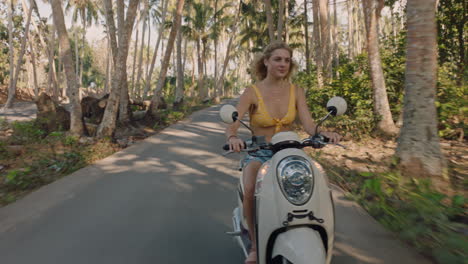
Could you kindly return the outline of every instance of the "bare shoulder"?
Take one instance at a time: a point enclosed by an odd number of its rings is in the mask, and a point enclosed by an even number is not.
[[[295,86],[295,90],[297,97],[305,97],[305,92],[304,88],[301,87],[301,86],[293,84]]]
[[[249,102],[252,104],[256,104],[258,99],[257,100],[257,95],[254,86],[259,87],[257,83],[255,84],[253,84],[246,87],[244,91],[245,96],[247,97]]]
[[[244,90],[241,96],[241,100],[247,103],[252,104],[254,101],[255,103],[255,93],[254,93],[252,85],[248,85]]]

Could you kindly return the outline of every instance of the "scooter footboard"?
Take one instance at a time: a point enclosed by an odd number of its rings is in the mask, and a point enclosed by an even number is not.
[[[278,235],[274,244],[272,254],[272,259],[279,255],[280,255],[286,258],[291,262],[295,264],[305,264],[316,263],[321,264],[326,262],[326,254],[324,246],[319,233],[312,229],[305,227],[298,228],[292,229]]]

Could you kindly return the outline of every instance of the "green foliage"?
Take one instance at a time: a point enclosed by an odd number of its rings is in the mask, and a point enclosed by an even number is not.
[[[459,232],[468,228],[468,226],[462,221],[466,221],[465,207],[467,206],[467,199],[459,195],[449,197],[433,189],[431,183],[427,180],[414,180],[406,181],[396,171],[386,173],[363,173],[351,178],[353,182],[352,197],[360,203],[375,217],[384,225],[391,230],[399,233],[402,238],[410,242],[420,251],[433,256],[440,263],[463,263],[466,258],[468,239]]]
[[[31,121],[21,122],[16,121],[12,123],[13,134],[11,136],[11,141],[17,144],[25,144],[29,143],[36,142],[41,139],[42,139],[45,134],[46,133],[35,125],[34,121]]]
[[[9,171],[5,176],[4,181],[5,185],[9,188],[13,188],[22,190],[27,189],[33,186],[36,186],[40,181],[41,180],[35,177],[31,174],[31,169],[29,168],[24,168],[26,169],[13,170]]]
[[[62,141],[64,145],[69,146],[73,146],[77,145],[79,138],[76,136],[67,136],[65,137],[64,137]]]
[[[9,58],[8,37],[8,31],[6,26],[0,19],[0,84],[4,83],[6,76],[9,75]]]
[[[6,130],[9,126],[9,124],[6,118],[2,117],[0,117],[0,131],[2,131]]]
[[[156,129],[167,126],[178,121],[183,119],[186,115],[187,114],[186,112],[182,112],[170,110],[163,110],[159,112],[159,118],[160,118],[159,122],[156,123],[154,127]]]
[[[336,78],[322,89],[318,90],[315,69],[309,74],[305,72],[298,72],[294,82],[306,90],[307,101],[313,117],[317,119],[326,114],[324,106],[331,97],[338,95],[344,97],[349,105],[346,116],[335,118],[325,125],[352,133],[355,138],[369,135],[374,128],[377,120],[373,113],[372,91],[367,58],[365,53],[357,57],[352,61],[346,58],[340,58],[340,65],[336,70]],[[446,139],[456,139],[468,133],[466,126],[468,111],[467,85],[457,85],[456,63],[450,62],[439,66],[436,104],[439,120],[439,135]],[[385,39],[382,43],[381,56],[390,108],[395,122],[402,112],[404,91],[406,53],[406,32],[402,31],[398,36]]]
[[[372,109],[372,97],[367,60],[365,56],[358,56],[355,61],[347,61],[340,66],[337,70],[340,77],[332,81],[333,82],[322,89],[318,89],[315,85],[316,81],[316,74],[312,73],[308,74],[304,72],[298,74],[294,82],[298,85],[306,90],[307,101],[312,114],[313,118],[318,119],[326,114],[325,106],[328,100],[334,96],[342,96],[347,102],[348,106],[347,115],[335,118],[326,124],[330,126],[334,127],[342,131],[348,131],[354,133],[356,137],[370,133],[374,126],[375,119]]]
[[[455,139],[460,138],[461,135],[467,135],[467,128],[468,104],[467,85],[457,86],[451,75],[450,65],[444,64],[439,70],[439,76],[436,105],[439,119],[439,136],[448,139]]]
[[[466,81],[467,72],[464,66],[466,63],[466,56],[468,52],[468,48],[465,43],[466,39],[466,29],[467,31],[466,22],[466,1],[462,0],[440,0],[439,2],[437,16],[438,33],[439,55],[439,64],[441,65],[450,62],[456,64],[457,70],[453,73],[455,73],[460,84],[463,79]]]

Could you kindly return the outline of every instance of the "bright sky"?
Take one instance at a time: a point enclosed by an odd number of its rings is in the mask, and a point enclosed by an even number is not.
[[[102,27],[99,25],[92,25],[91,27],[87,29],[87,39],[93,42],[96,41],[100,40],[105,37],[105,34]],[[46,18],[46,16],[49,20],[49,23],[52,23],[52,19],[51,14],[52,14],[51,7],[49,3],[45,3],[41,1],[37,1],[38,6],[41,17]],[[72,22],[72,15],[70,10],[69,14],[64,13],[67,27],[68,28],[71,26]]]
[[[87,39],[92,42],[99,41],[105,37],[104,28],[99,25],[93,25],[87,29]],[[347,24],[347,15],[346,0],[335,0],[337,1],[339,24],[343,25]],[[45,17],[49,18],[51,24],[51,8],[49,3],[45,3],[42,1],[37,1],[38,7],[39,5],[39,10],[41,17]],[[69,14],[65,14],[65,18],[68,29],[71,25],[72,16],[71,12]],[[400,0],[399,5],[402,6],[406,3],[406,0]],[[152,37],[151,42],[153,46],[156,41],[156,37]],[[389,13],[386,7],[382,13],[384,14]],[[330,8],[332,8],[333,0],[330,0]],[[135,29],[132,38],[135,39],[134,34],[135,36]],[[309,19],[312,19],[312,14],[310,14]],[[155,27],[153,32],[157,32]],[[398,7],[397,9],[402,8]]]

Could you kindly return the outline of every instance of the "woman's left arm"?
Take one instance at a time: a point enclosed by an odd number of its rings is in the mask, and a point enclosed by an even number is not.
[[[304,89],[300,88],[301,87],[296,87],[296,104],[299,118],[303,126],[305,131],[310,135],[315,135],[316,125],[312,118],[306,102],[306,99]],[[342,137],[338,134],[333,132],[329,132],[321,130],[319,133],[330,139],[331,143],[338,143]]]
[[[296,105],[298,113],[299,118],[304,129],[309,135],[314,135],[315,133],[315,129],[316,125],[312,118],[306,102],[306,99],[304,89],[300,87],[296,87]]]

